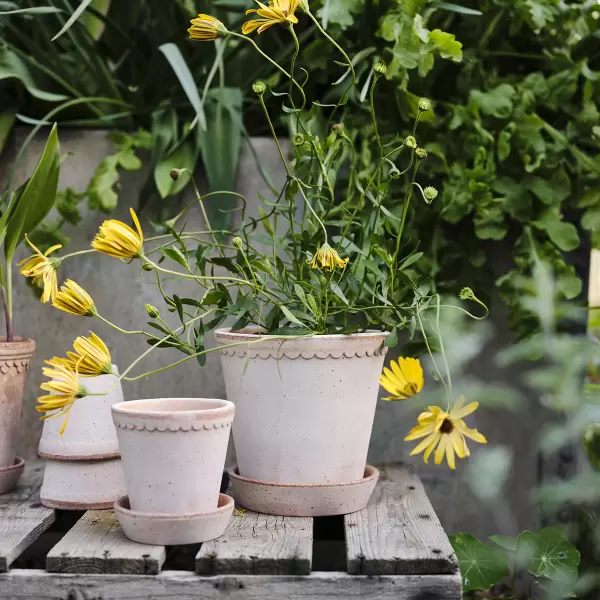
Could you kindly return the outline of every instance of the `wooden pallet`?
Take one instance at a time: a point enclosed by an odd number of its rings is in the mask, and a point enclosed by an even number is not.
[[[72,513],[44,508],[39,501],[39,490],[43,473],[43,462],[28,464],[17,491],[0,497],[0,599],[88,600],[170,598],[181,600],[237,598],[248,600],[296,599],[327,600],[334,598],[372,600],[460,600],[461,584],[455,555],[419,479],[400,466],[389,466],[381,469],[381,479],[367,508],[351,515],[318,519],[277,517],[247,512],[234,515],[225,534],[218,540],[200,545],[177,547],[146,546],[125,539],[112,510]]]

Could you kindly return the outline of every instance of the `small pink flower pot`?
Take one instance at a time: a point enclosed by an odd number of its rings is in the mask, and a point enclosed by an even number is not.
[[[232,403],[224,400],[202,399],[157,399],[133,401],[117,404],[112,407],[113,420],[116,425],[131,511],[140,513],[180,515],[211,513],[217,509],[220,489],[228,442],[235,409]]]

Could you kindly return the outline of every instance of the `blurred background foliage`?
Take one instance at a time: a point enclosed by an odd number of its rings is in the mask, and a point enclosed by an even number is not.
[[[536,329],[536,319],[519,301],[519,276],[530,271],[532,250],[550,265],[563,299],[576,299],[582,292],[581,274],[574,267],[573,253],[591,237],[596,244],[600,225],[600,8],[596,0],[461,0],[457,3],[428,0],[311,0],[311,5],[329,31],[346,39],[361,85],[351,98],[352,123],[342,108],[334,117],[361,132],[365,165],[372,161],[373,133],[367,110],[353,110],[364,105],[376,61],[383,58],[388,64],[387,80],[377,93],[378,114],[386,114],[381,136],[387,141],[409,134],[419,97],[430,97],[435,108],[422,119],[419,143],[429,151],[429,160],[421,175],[442,191],[433,209],[410,214],[411,248],[433,248],[429,262],[419,261],[423,276],[431,276],[440,292],[454,292],[466,281],[487,300],[496,295],[495,287],[511,310],[510,324],[525,336]],[[137,208],[148,208],[155,221],[173,216],[175,201],[187,184],[186,178],[173,182],[169,177],[170,168],[203,164],[211,189],[234,190],[240,147],[246,137],[268,133],[250,84],[260,77],[276,88],[281,82],[268,63],[257,59],[251,48],[238,40],[198,45],[189,41],[185,32],[189,19],[201,11],[213,14],[238,31],[251,0],[0,0],[0,149],[16,123],[42,126],[46,120],[57,120],[60,126],[114,128],[115,154],[103,161],[85,194],[63,191],[57,204],[64,221],[76,223],[79,217],[78,205],[86,196],[92,208],[111,211],[118,201],[118,184],[122,171],[151,167]],[[338,100],[346,85],[330,86],[343,72],[308,20],[301,18],[297,29],[303,49],[300,65],[308,71],[307,96],[325,102]],[[283,65],[290,59],[294,45],[284,28],[274,28],[256,39],[263,49]],[[224,197],[212,204],[217,227],[232,217]],[[388,203],[401,203],[392,190]],[[278,129],[285,133],[288,124],[279,122]]]

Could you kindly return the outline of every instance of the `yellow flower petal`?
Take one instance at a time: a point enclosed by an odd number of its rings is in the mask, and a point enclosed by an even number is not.
[[[68,313],[78,316],[97,316],[97,311],[95,305],[91,297],[75,282],[71,280],[67,280],[55,297],[53,301],[53,306]]]

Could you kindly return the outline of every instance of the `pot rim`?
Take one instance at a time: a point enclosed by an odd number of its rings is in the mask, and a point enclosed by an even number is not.
[[[36,341],[30,338],[16,337],[10,342],[6,341],[6,336],[0,336],[0,358],[8,359],[12,358],[31,357],[35,351],[36,347]]]
[[[238,341],[246,339],[262,339],[266,341],[272,340],[285,342],[286,341],[297,342],[319,340],[330,340],[334,341],[355,339],[355,340],[381,337],[386,338],[390,332],[375,330],[369,330],[365,332],[349,334],[315,334],[303,337],[285,336],[259,333],[259,326],[247,326],[244,330],[238,331],[232,331],[231,327],[215,329],[215,336],[225,337],[229,337]],[[246,331],[251,329],[255,329],[256,333]]]
[[[193,421],[218,419],[234,415],[235,406],[232,402],[221,399],[195,398],[158,398],[156,399],[144,399],[122,402],[112,405],[111,409],[114,416],[120,416],[127,418],[150,420],[162,420]],[[179,403],[193,405],[197,408],[170,409],[150,408],[148,406],[160,407],[160,403]],[[202,403],[208,405],[201,408]],[[144,404],[148,407],[144,410]]]

